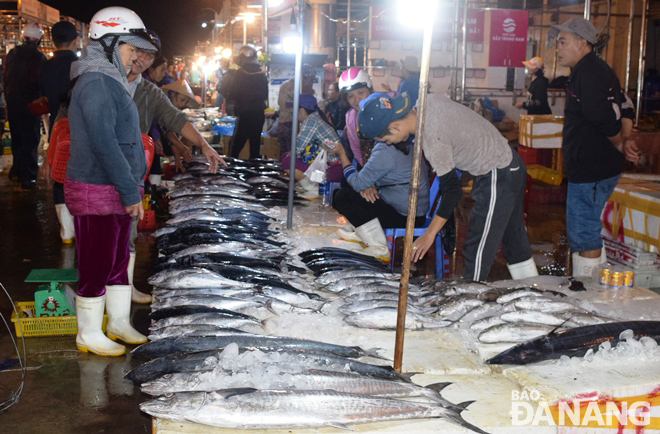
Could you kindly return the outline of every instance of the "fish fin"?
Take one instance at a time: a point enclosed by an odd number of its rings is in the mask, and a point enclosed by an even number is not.
[[[412,382],[411,378],[415,375],[422,374],[424,373],[422,372],[409,372],[407,373],[399,373],[399,375],[403,380],[408,382]]]
[[[276,311],[272,308],[273,300],[271,299],[269,299],[265,304],[266,309],[272,313],[277,316],[278,315]],[[262,326],[264,326],[265,325],[264,321],[262,321]]]
[[[556,331],[563,327],[565,324],[571,320],[571,319],[570,315],[568,318],[564,320],[564,321],[549,332],[548,335],[552,335],[556,333]]]
[[[450,385],[454,383],[451,382],[438,382],[440,383],[436,383],[430,384],[426,386],[425,387],[432,390],[437,393],[439,393],[444,389]]]
[[[470,401],[466,401],[458,404],[455,404],[456,407],[461,408],[461,412],[462,411],[466,410],[468,406],[475,402],[474,400]]]
[[[381,350],[383,349],[375,347],[377,348],[373,348],[365,350],[364,351],[364,356],[367,356],[379,359],[389,361],[393,361],[390,359],[385,357],[378,354],[379,351],[383,351]]]
[[[337,422],[329,422],[325,424],[325,425],[333,427],[339,429],[345,430],[349,430],[354,431],[354,428],[352,428],[344,424]]]
[[[489,433],[466,421],[458,412],[452,411],[447,411],[442,417],[452,421],[465,428],[480,434],[489,434]]]

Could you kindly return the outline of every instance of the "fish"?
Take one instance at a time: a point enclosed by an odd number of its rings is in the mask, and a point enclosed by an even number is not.
[[[484,363],[491,364],[504,364],[525,365],[551,359],[556,359],[564,355],[581,357],[585,355],[589,349],[596,350],[602,342],[609,341],[613,346],[618,343],[621,332],[632,329],[634,336],[638,339],[644,336],[650,337],[656,340],[660,339],[660,321],[623,321],[577,327],[558,331],[554,330],[544,335],[515,346],[489,359]]]
[[[493,316],[491,317],[484,318],[474,321],[469,327],[473,332],[478,333],[495,326],[503,324],[507,324],[507,322],[498,316]]]
[[[236,334],[245,332],[241,330],[233,328],[225,328],[213,325],[201,324],[190,324],[186,325],[177,325],[158,328],[150,332],[148,339],[153,341],[169,337],[189,335],[202,336],[217,336],[230,333]]]
[[[479,294],[487,291],[493,288],[492,286],[485,284],[477,282],[467,283],[459,284],[455,285],[441,291],[443,296],[452,296],[466,294]]]
[[[514,300],[514,304],[517,309],[526,310],[533,310],[542,311],[548,313],[552,313],[575,310],[578,309],[575,305],[565,302],[560,302],[541,297],[533,297],[533,299],[526,299]]]
[[[270,351],[262,351],[267,354],[277,353],[285,357],[286,361],[296,365],[304,365],[310,368],[329,370],[335,368],[340,372],[352,372],[376,378],[389,379],[408,381],[415,373],[399,373],[390,366],[366,363],[328,353],[297,348],[280,348]],[[222,354],[222,350],[216,349],[191,353],[179,352],[150,360],[136,367],[125,375],[125,379],[139,383],[143,383],[154,380],[166,374],[179,372],[206,371],[216,369],[218,365],[218,361]],[[257,352],[261,351],[253,348],[239,347],[239,352]]]
[[[248,309],[264,307],[265,306],[263,302],[247,299],[217,295],[197,295],[192,290],[193,294],[164,298],[156,297],[156,300],[151,304],[152,310],[157,310],[185,305],[190,306],[205,306],[234,311],[242,311]]]
[[[440,305],[437,314],[439,317],[447,319],[452,318],[456,319],[471,310],[484,304],[484,302],[475,298],[464,298],[457,298]]]
[[[167,288],[176,289],[218,287],[226,286],[249,287],[253,285],[246,282],[241,282],[226,278],[217,273],[201,268],[192,267],[187,269],[179,270],[166,270],[151,277],[148,281],[151,285]]]
[[[296,348],[327,353],[349,358],[356,358],[364,356],[369,356],[377,358],[383,358],[373,349],[366,350],[356,346],[349,347],[316,341],[279,336],[247,334],[238,334],[234,336],[194,337],[173,337],[143,344],[132,350],[133,355],[146,358],[154,358],[177,352],[195,352],[223,348],[231,343],[235,343],[241,347],[247,347],[268,350],[283,348]]]
[[[338,293],[347,288],[357,285],[365,285],[377,283],[383,286],[387,286],[398,289],[400,284],[399,281],[395,280],[376,278],[369,276],[364,276],[360,277],[355,277],[343,278],[324,286],[320,286],[322,290],[331,292]]]
[[[555,327],[541,324],[515,324],[507,323],[494,326],[484,330],[478,335],[478,340],[483,343],[496,343],[507,342],[518,343],[544,335],[555,329]]]
[[[344,322],[359,327],[386,330],[392,330],[396,329],[398,312],[397,308],[387,307],[380,307],[361,311],[349,315],[344,318]],[[408,311],[406,315],[405,325],[406,329],[411,330],[431,329],[444,328],[454,323],[452,321],[440,320],[427,316]]]
[[[341,279],[357,277],[364,277],[391,280],[399,280],[401,275],[397,274],[384,272],[366,268],[353,267],[349,267],[342,270],[329,271],[316,277],[315,283],[321,286],[325,286],[335,282]]]
[[[566,320],[547,313],[537,311],[525,310],[517,311],[503,313],[500,317],[504,320],[510,323],[528,323],[550,325],[555,326],[560,325],[566,322]]]
[[[496,302],[500,304],[504,304],[517,299],[525,297],[543,297],[543,294],[541,292],[529,289],[523,289],[521,290],[517,290],[503,295],[497,298]]]
[[[239,387],[253,387],[261,389],[333,390],[338,392],[362,394],[377,397],[397,398],[416,397],[425,397],[437,402],[445,407],[460,410],[460,408],[442,397],[439,392],[452,383],[437,383],[426,386],[422,386],[402,380],[383,379],[352,373],[347,373],[314,369],[310,370],[291,370],[285,369],[273,369],[274,374],[270,379],[263,375],[256,375],[245,371],[221,370],[174,373],[165,375],[156,380],[142,384],[141,388],[142,392],[154,396],[172,393],[198,391],[211,392],[215,390]]]
[[[235,429],[255,429],[329,426],[348,430],[348,424],[423,418],[445,418],[473,431],[482,434],[488,434],[479,428],[466,422],[457,411],[446,408],[436,403],[412,402],[388,398],[381,398],[331,391],[261,390],[250,388],[242,388],[203,392],[183,392],[161,397],[140,404],[140,409],[146,413],[156,417],[178,421],[185,421],[212,426]]]
[[[566,311],[562,312],[558,312],[557,316],[565,320],[568,320],[568,323],[578,326],[594,325],[606,323],[615,321],[613,319],[604,317],[597,315],[589,313],[585,313],[573,311]]]
[[[398,299],[394,300],[374,299],[376,300],[369,300],[347,303],[341,306],[337,310],[341,313],[347,315],[365,310],[382,307],[391,308],[398,308]],[[422,308],[418,307],[411,303],[407,303],[407,311],[409,312],[421,314],[431,314],[436,312],[438,308],[432,307]]]
[[[221,317],[247,319],[245,320],[260,322],[260,321],[253,317],[242,313],[220,308],[214,307],[194,305],[181,305],[151,311],[148,316],[153,320],[156,321],[173,317],[194,315],[197,314],[212,314]]]
[[[161,328],[170,326],[199,324],[214,325],[224,328],[233,328],[240,329],[257,326],[263,328],[264,322],[252,316],[241,314],[220,309],[198,309],[202,312],[192,313],[186,313],[192,311],[197,311],[192,309],[184,309],[176,308],[171,316],[163,316],[162,313],[157,315],[155,311],[149,316],[156,321],[150,326],[150,330],[155,330]]]
[[[263,248],[250,243],[238,242],[227,242],[219,244],[202,244],[189,247],[173,254],[169,258],[170,261],[176,261],[180,258],[190,255],[199,254],[226,253],[259,258],[273,258],[280,257],[283,252],[272,248]]]

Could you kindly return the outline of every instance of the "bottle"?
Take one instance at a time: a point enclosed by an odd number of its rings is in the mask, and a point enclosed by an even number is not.
[[[322,206],[326,207],[330,206],[331,202],[331,195],[332,191],[330,183],[327,179],[320,185],[324,186],[319,189],[322,190],[322,195],[320,190],[319,194],[321,195],[322,199]]]

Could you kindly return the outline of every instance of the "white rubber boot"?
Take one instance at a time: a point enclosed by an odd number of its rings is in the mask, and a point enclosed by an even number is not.
[[[136,256],[136,252],[130,252],[128,267],[127,269],[129,284],[132,288],[131,293],[131,301],[140,304],[150,304],[153,300],[153,296],[149,294],[144,293],[136,289],[133,283],[133,279]]]
[[[338,229],[336,232],[340,238],[346,241],[355,242],[362,242],[362,240],[357,234],[354,227],[352,225],[348,225],[343,228]]]
[[[601,250],[600,263],[601,264],[607,263],[607,256],[606,251],[604,245]]]
[[[507,264],[507,267],[513,279],[518,280],[524,279],[530,277],[539,276],[538,271],[533,257],[525,261],[514,264]]]
[[[124,354],[126,350],[124,346],[116,343],[106,337],[102,330],[105,302],[105,296],[95,297],[86,297],[76,296],[76,310],[78,330],[76,341],[76,345],[79,351],[92,353],[103,356],[120,356]]]
[[[72,244],[75,238],[75,233],[73,219],[68,209],[65,204],[56,204],[55,208],[59,223],[60,223],[60,234],[63,244]]]
[[[298,184],[303,190],[299,195],[304,198],[310,200],[317,198],[318,194],[319,184],[310,180],[308,177],[305,177],[299,181],[298,180]]]
[[[594,269],[596,269],[601,263],[601,257],[593,258],[588,258],[580,256],[578,252],[572,253],[573,275],[575,277],[592,277]]]
[[[356,228],[356,233],[367,247],[361,253],[383,260],[390,260],[390,251],[387,245],[387,240],[383,229],[377,217],[374,219]]]
[[[128,344],[141,344],[147,342],[147,338],[132,327],[130,323],[130,316],[132,285],[110,285],[106,287],[106,307],[108,315],[107,334],[108,338],[115,340],[119,339]]]

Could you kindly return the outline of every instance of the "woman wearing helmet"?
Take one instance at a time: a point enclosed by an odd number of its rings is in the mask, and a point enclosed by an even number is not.
[[[345,70],[341,75],[339,81],[339,87],[342,94],[351,108],[346,114],[346,126],[343,133],[344,138],[348,140],[353,156],[362,167],[365,164],[371,149],[373,146],[373,141],[369,141],[368,146],[362,146],[357,127],[357,116],[359,109],[359,103],[373,93],[372,80],[365,70],[355,67]],[[392,97],[396,93],[391,93]]]
[[[131,287],[128,282],[129,242],[131,218],[144,213],[141,201],[140,181],[147,169],[142,143],[138,113],[128,89],[127,73],[136,59],[138,49],[155,52],[157,48],[148,34],[142,21],[133,11],[122,7],[108,7],[94,14],[90,24],[91,39],[79,60],[72,64],[71,77],[75,81],[69,106],[70,152],[64,188],[66,204],[73,216],[77,243],[79,283],[76,299],[78,331],[76,342],[78,350],[105,356],[118,356],[125,353],[125,347],[110,340],[118,339],[131,344],[146,343],[146,337],[135,330],[130,323]],[[102,333],[104,306],[108,312],[107,337]]]

